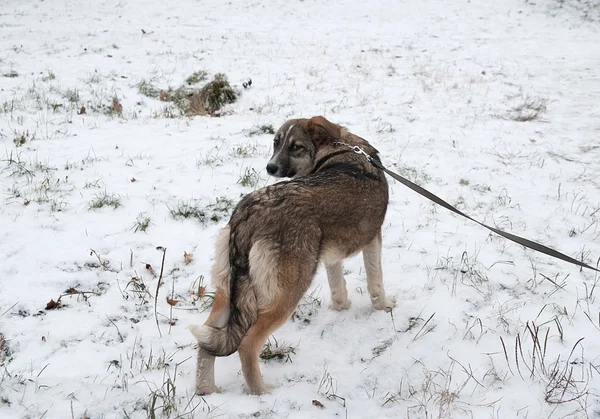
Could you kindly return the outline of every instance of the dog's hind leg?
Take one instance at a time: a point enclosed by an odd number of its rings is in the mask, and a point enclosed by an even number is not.
[[[330,307],[334,310],[342,311],[349,308],[350,304],[350,300],[349,300],[346,286],[346,282],[343,275],[343,269],[341,261],[330,264],[325,263],[325,266],[328,280],[331,294],[331,302]]]
[[[246,335],[242,340],[238,350],[241,359],[242,369],[248,388],[250,394],[261,394],[266,393],[268,389],[263,380],[259,366],[259,355],[262,347],[272,332],[286,322],[293,312],[296,306],[297,301],[290,303],[288,299],[284,298],[276,306],[269,310],[259,313],[258,320],[250,329]]]
[[[280,246],[275,253],[262,246],[257,246],[256,257],[250,257],[250,271],[252,278],[258,306],[258,316],[241,341],[238,350],[242,366],[242,370],[250,394],[263,394],[269,390],[263,380],[259,366],[259,354],[262,347],[271,333],[287,321],[295,309],[299,301],[309,287],[314,277],[318,262],[319,245],[321,241],[320,230],[315,226],[308,225],[303,228],[302,233],[297,242],[289,241],[285,247]],[[275,286],[266,286],[265,282],[272,282]],[[258,257],[259,253],[263,253],[263,257]]]
[[[395,306],[396,302],[394,298],[387,297],[383,286],[383,279],[381,263],[381,254],[382,242],[381,229],[373,240],[363,248],[363,257],[367,279],[367,288],[370,295],[371,301],[374,308],[380,310],[391,311]]]
[[[262,347],[271,333],[287,321],[295,309],[300,299],[310,286],[316,270],[318,249],[305,249],[305,258],[298,259],[291,255],[279,254],[279,258],[270,266],[275,272],[261,271],[262,275],[265,279],[270,277],[277,281],[277,290],[270,299],[260,306],[256,322],[252,325],[242,340],[238,348],[242,366],[242,371],[251,394],[261,394],[268,391],[261,374],[259,366],[259,354]],[[307,241],[310,243],[319,243],[319,237]],[[293,246],[294,250],[299,247]]]

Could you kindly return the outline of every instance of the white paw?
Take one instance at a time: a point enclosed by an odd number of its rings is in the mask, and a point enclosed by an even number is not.
[[[374,309],[379,310],[385,310],[386,312],[390,312],[396,305],[396,298],[394,297],[383,297],[385,298],[375,297],[377,298],[371,298]]]
[[[216,393],[220,393],[220,388],[215,385],[208,384],[205,384],[197,386],[196,390],[196,394],[202,396],[211,394]]]
[[[257,387],[252,388],[248,387],[248,393],[252,395],[261,395],[269,393],[273,390],[271,386],[268,386],[264,384],[260,385],[255,386]]]
[[[330,307],[333,310],[339,311],[346,310],[350,307],[351,303],[349,299],[346,298],[346,300],[340,302],[334,301],[331,302]]]

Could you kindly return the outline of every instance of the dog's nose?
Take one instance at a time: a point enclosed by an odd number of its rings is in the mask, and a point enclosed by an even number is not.
[[[273,175],[277,172],[278,168],[278,167],[276,164],[270,163],[268,165],[267,163],[266,169],[269,175]]]

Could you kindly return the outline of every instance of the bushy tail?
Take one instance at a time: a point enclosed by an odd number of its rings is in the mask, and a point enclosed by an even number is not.
[[[217,241],[217,250],[212,274],[214,282],[223,292],[217,292],[210,317],[203,326],[192,326],[190,329],[200,345],[205,351],[214,356],[229,356],[237,350],[244,336],[256,321],[258,317],[258,304],[250,275],[250,251],[252,247],[253,224],[250,220],[256,197],[249,193],[238,204],[225,228],[221,232]]]
[[[215,327],[205,324],[202,326],[190,326],[191,331],[198,341],[199,345],[210,354],[214,356],[229,356],[237,350],[242,339],[252,325],[256,322],[258,315],[258,307],[255,295],[253,291],[248,278],[237,278],[236,283],[235,301],[230,300],[229,315],[227,323],[224,327]]]

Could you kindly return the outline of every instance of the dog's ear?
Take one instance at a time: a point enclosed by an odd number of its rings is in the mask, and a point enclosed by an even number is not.
[[[313,141],[318,146],[335,141],[339,141],[341,138],[341,130],[340,126],[333,123],[321,116],[316,116],[307,121],[307,130]]]

